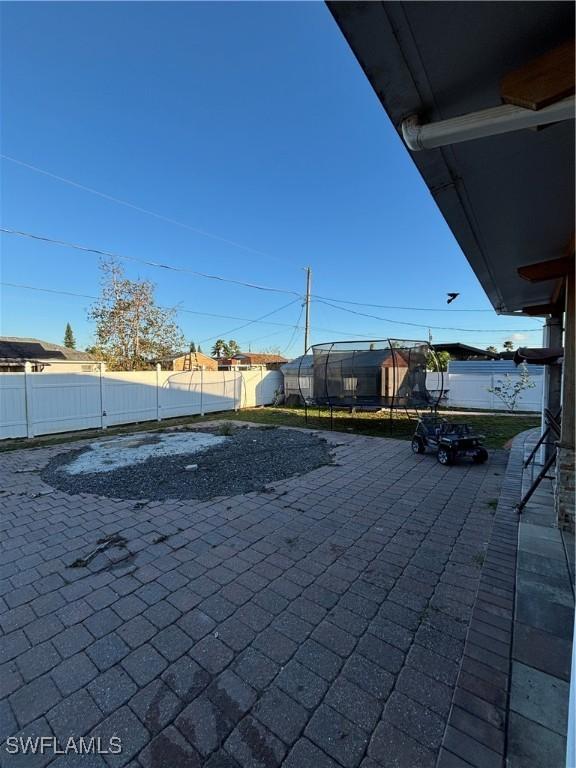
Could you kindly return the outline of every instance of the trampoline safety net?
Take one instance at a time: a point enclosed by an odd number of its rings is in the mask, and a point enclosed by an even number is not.
[[[388,339],[372,341],[332,342],[312,346],[313,364],[311,393],[306,397],[300,392],[307,405],[353,408],[427,408],[436,409],[440,396],[430,394],[426,386],[426,375],[429,356],[434,354],[432,347],[425,341]]]

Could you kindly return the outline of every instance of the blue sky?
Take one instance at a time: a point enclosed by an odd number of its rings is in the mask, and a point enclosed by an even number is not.
[[[304,291],[306,264],[313,268],[313,292],[321,296],[373,304],[431,308],[451,311],[420,311],[339,305],[399,322],[454,328],[488,329],[490,333],[432,330],[434,341],[460,341],[485,347],[512,338],[519,344],[539,344],[538,321],[463,310],[488,310],[491,306],[326,7],[321,3],[4,3],[2,7],[2,153],[187,225],[180,226],[62,182],[8,160],[2,166],[2,226],[130,256],[299,292]],[[155,281],[158,303],[204,313],[254,319],[296,300],[269,319],[282,325],[255,324],[231,334],[241,321],[180,312],[178,318],[185,335],[209,349],[214,336],[236,337],[243,347],[255,350],[277,347],[291,357],[302,352],[303,333],[294,330],[301,308],[298,299],[125,262],[127,275]],[[3,234],[1,281],[90,295],[98,292],[99,274],[96,255]],[[93,330],[85,315],[90,299],[2,287],[1,334],[36,337],[61,343],[66,322],[72,323],[80,347],[91,343]],[[377,320],[312,302],[312,341],[354,338],[427,338],[427,329]],[[446,291],[460,291],[460,299],[447,308]]]

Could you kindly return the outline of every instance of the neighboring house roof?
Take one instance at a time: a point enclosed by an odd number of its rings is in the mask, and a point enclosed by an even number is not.
[[[35,338],[9,337],[0,337],[0,360],[13,362],[40,361],[92,361],[96,359],[93,355],[84,351],[72,349]]]
[[[436,352],[447,352],[451,355],[474,357],[479,357],[489,359],[501,359],[501,353],[496,352],[494,353],[484,349],[460,343],[441,343],[439,344],[433,344],[433,347]]]
[[[248,352],[248,353],[241,352],[232,356],[231,360],[242,360],[247,361],[251,364],[256,365],[263,365],[269,363],[284,363],[288,362],[287,358],[277,354],[257,353]]]

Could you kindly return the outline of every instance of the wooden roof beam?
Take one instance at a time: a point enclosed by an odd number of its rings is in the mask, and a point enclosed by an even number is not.
[[[562,278],[569,274],[574,267],[574,256],[563,256],[563,257],[522,266],[517,269],[519,276],[528,281],[534,283]]]
[[[533,110],[539,110],[573,94],[575,90],[575,46],[573,38],[543,55],[531,61],[527,64],[505,75],[501,83],[501,96],[504,103],[513,105]]]
[[[556,316],[559,314],[560,304],[551,302],[544,304],[532,305],[521,308],[524,315],[535,317],[541,317],[549,315]]]

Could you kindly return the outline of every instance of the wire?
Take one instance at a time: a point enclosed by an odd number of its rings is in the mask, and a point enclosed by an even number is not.
[[[494,313],[494,309],[460,309],[436,308],[414,307],[404,306],[386,305],[366,303],[323,296],[312,294],[311,297],[315,299],[366,307],[371,307],[385,309],[434,312],[449,312]]]
[[[130,256],[123,255],[96,248],[84,246],[68,242],[9,228],[0,227],[0,232],[11,235],[28,238],[38,241],[111,258],[140,263],[153,267],[183,273],[188,273],[198,277],[219,281],[267,292],[281,293],[301,297],[300,293],[290,290],[265,286],[201,272],[183,267],[180,267]]]
[[[284,353],[288,353],[294,343],[296,335],[298,331],[300,326],[299,327],[300,322],[303,312],[305,304],[302,303],[298,317],[292,334],[288,343],[284,349]]]
[[[172,265],[131,256],[127,256],[97,248],[89,247],[23,231],[4,227],[0,227],[1,233],[32,239],[36,241],[73,249],[102,256],[143,264],[152,267],[180,273],[187,273],[199,278],[208,279],[266,292],[278,293],[295,296],[301,299],[302,295],[296,291],[257,284],[211,274]],[[367,304],[339,299],[330,300],[313,294],[313,300],[339,310],[366,317],[400,325],[450,331],[487,333],[492,332],[513,332],[518,329],[502,329],[492,331],[487,329],[469,329],[454,327],[441,327],[404,321],[394,320],[336,305],[331,301],[338,301],[358,306],[377,307],[383,308],[388,305]],[[399,310],[446,311],[485,312],[491,312],[494,310],[464,310],[430,309],[410,307],[388,306],[387,308]],[[528,330],[542,330],[538,328]]]
[[[69,296],[94,300],[98,300],[100,297],[70,291],[54,289],[4,281],[0,281],[0,286],[4,286],[19,289],[46,293],[51,294]],[[234,316],[203,312],[191,310],[180,306],[170,307],[164,307],[160,306],[159,308],[175,311],[179,313],[184,313],[221,319],[230,319],[244,321],[248,323],[257,322],[245,318]],[[362,338],[373,339],[375,335],[368,335],[356,333],[351,333],[335,329],[315,326],[310,330],[338,334],[344,336],[360,337]],[[276,321],[265,320],[260,322],[267,325],[281,326],[283,328],[294,328],[293,323],[284,323]]]
[[[344,307],[337,306],[327,301],[317,299],[316,302],[326,305],[338,310],[356,315],[394,324],[423,328],[434,330],[485,333],[494,333],[515,332],[519,329],[475,329],[451,327],[441,327],[404,321],[394,320],[387,318],[362,312]],[[542,327],[529,329],[521,329],[525,332],[540,331]]]
[[[203,312],[191,310],[177,305],[172,307],[158,305],[160,309],[184,313],[221,319],[226,319],[246,321],[246,325],[258,322],[263,322],[263,324],[282,326],[286,328],[292,328],[293,324],[273,321],[254,320],[235,316]],[[100,297],[69,291],[53,289],[3,281],[1,281],[0,285],[13,288],[29,290],[59,295],[63,295],[94,300],[99,300]],[[287,304],[271,312],[263,317],[267,317],[299,301],[298,298]]]
[[[267,313],[259,318],[249,321],[242,325],[207,338],[201,339],[199,343],[205,343],[217,339],[223,338],[255,323],[259,323],[263,321],[268,317],[296,303],[300,299],[296,299],[279,308]]]
[[[230,319],[234,320],[245,321],[247,325],[258,322],[264,324],[277,326],[285,328],[294,328],[293,323],[284,323],[276,321],[266,320],[253,320],[236,316],[218,314],[191,310],[180,306],[170,307],[159,306],[160,309],[176,311],[176,312],[221,319]],[[93,300],[97,300],[101,297],[69,291],[54,289],[4,281],[0,281],[0,286],[4,286],[18,289],[36,291],[51,294],[69,296]],[[364,334],[356,332],[348,332],[336,329],[318,326],[311,326],[311,332],[316,332],[321,331],[350,337],[354,339],[362,338],[369,339],[379,338],[380,334]],[[493,333],[501,333],[501,330],[494,330]],[[296,303],[296,299],[295,301],[290,304]]]
[[[182,227],[202,236],[222,242],[248,252],[282,261],[279,257],[274,256],[211,232],[194,227],[176,219],[164,215],[117,197],[113,196],[59,175],[53,173],[34,165],[4,154],[0,154],[1,158],[74,187],[148,215],[175,225]]]

